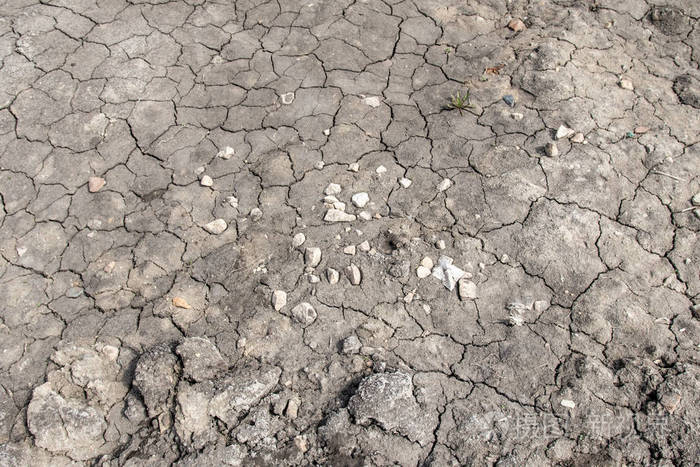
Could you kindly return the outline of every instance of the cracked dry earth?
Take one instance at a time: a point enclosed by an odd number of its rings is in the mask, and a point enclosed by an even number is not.
[[[0,284],[0,465],[490,465],[692,465],[700,459],[700,95],[700,4],[694,0],[327,0],[1,0],[0,5]],[[470,90],[470,108],[449,109],[450,96]]]

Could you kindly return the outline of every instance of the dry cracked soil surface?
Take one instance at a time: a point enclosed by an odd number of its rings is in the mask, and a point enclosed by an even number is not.
[[[700,455],[700,1],[679,0],[0,0],[0,465],[198,466],[221,465],[694,465]]]

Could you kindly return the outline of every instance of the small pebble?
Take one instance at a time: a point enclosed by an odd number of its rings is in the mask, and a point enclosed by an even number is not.
[[[559,155],[559,151],[557,146],[556,143],[552,142],[548,142],[545,146],[545,152],[547,156],[551,157],[555,157]]]
[[[89,192],[94,193],[100,190],[105,184],[106,183],[104,178],[98,177],[89,177],[88,182],[88,188]]]
[[[295,234],[292,240],[292,244],[293,248],[297,248],[302,245],[306,240],[305,234],[301,232]]]
[[[283,94],[280,96],[282,104],[287,105],[291,104],[294,100],[295,96],[294,92],[290,92]]]
[[[347,337],[343,342],[342,347],[342,353],[347,355],[359,353],[361,347],[361,343],[359,339],[354,335]]]
[[[250,210],[249,216],[254,222],[259,221],[263,216],[263,212],[258,208],[256,207]]]
[[[386,173],[387,171],[386,167],[385,167],[382,165],[381,165],[375,169],[376,173],[380,175]]]
[[[533,306],[534,310],[538,313],[542,313],[548,309],[550,305],[548,301],[540,300],[534,302]]]
[[[26,253],[27,249],[26,247],[17,247],[16,249],[18,256],[22,256]]]
[[[323,131],[324,135],[329,136],[331,132],[330,129],[327,129]]]
[[[339,278],[339,272],[336,270],[332,268],[328,268],[326,272],[326,277],[329,283],[331,284],[335,284],[338,282]]]
[[[356,253],[356,249],[355,245],[348,245],[350,246],[346,246],[343,250],[344,253],[348,255],[355,255]]]
[[[344,212],[346,208],[346,204],[343,202],[337,201],[332,204],[332,207],[340,211],[342,211]]]
[[[234,150],[231,146],[227,146],[217,153],[217,157],[226,160],[230,159],[234,154]]]
[[[458,293],[461,300],[473,300],[477,298],[477,287],[475,283],[471,281],[463,279],[458,280]]]
[[[421,260],[420,265],[430,270],[433,268],[434,264],[433,260],[429,257],[425,257]]]
[[[445,178],[437,185],[438,191],[442,192],[446,190],[451,187],[452,183],[451,179]]]
[[[409,179],[404,177],[404,178],[399,179],[399,183],[403,188],[407,188],[411,186],[412,182],[413,181]]]
[[[365,240],[356,247],[362,252],[366,252],[365,253],[370,251],[371,247],[368,241],[366,240]]]
[[[310,325],[315,321],[317,317],[317,313],[311,304],[307,302],[302,302],[295,306],[291,311],[292,317],[298,322],[304,325]]]
[[[585,138],[584,137],[583,133],[579,132],[577,132],[571,137],[571,141],[574,143],[583,143]]]
[[[650,129],[650,128],[643,126],[639,126],[635,128],[634,131],[637,134],[644,134],[651,130]]]
[[[503,98],[503,100],[508,106],[513,107],[515,104],[515,98],[511,95],[505,95]]]
[[[632,82],[626,79],[621,79],[618,84],[619,84],[620,87],[627,90],[633,90],[634,88]]]
[[[421,265],[416,270],[416,274],[419,279],[423,279],[427,277],[431,274],[431,269],[427,268],[426,267]]]
[[[211,177],[207,175],[205,175],[201,178],[200,183],[200,185],[206,187],[210,187],[213,185],[213,181]]]
[[[345,270],[346,275],[352,285],[360,285],[362,277],[360,269],[354,264],[350,264]]]
[[[238,199],[234,196],[228,196],[227,195],[226,200],[230,206],[234,208],[238,208],[239,204],[239,203]]]
[[[79,287],[71,287],[66,291],[65,296],[69,298],[76,298],[82,295],[83,293],[83,289]]]
[[[517,121],[523,120],[524,116],[522,113],[518,113],[516,112],[511,114],[511,118],[512,118]]]
[[[511,20],[508,24],[508,28],[515,32],[520,32],[526,29],[526,26],[522,20],[516,18],[516,19]]]
[[[356,162],[354,163],[349,164],[348,169],[350,171],[354,172],[358,172],[359,170],[359,163]]]
[[[322,254],[320,248],[316,247],[312,247],[310,248],[306,248],[304,257],[306,266],[311,267],[315,267],[321,262]]]
[[[205,171],[205,167],[201,166],[197,168],[196,168],[194,172],[198,176],[204,173]]]
[[[191,309],[191,307],[185,299],[180,297],[175,297],[172,299],[172,303],[175,307],[185,309]]]
[[[271,301],[274,309],[277,311],[281,310],[287,303],[287,295],[285,291],[281,290],[275,290],[272,295]]]
[[[700,206],[700,192],[697,192],[691,199],[691,203],[696,206]]]
[[[571,409],[575,408],[576,405],[574,401],[566,399],[564,399],[559,403],[563,406]]]
[[[341,186],[338,184],[334,183],[330,183],[326,188],[324,192],[327,195],[334,195],[339,194],[342,190]]]
[[[109,274],[110,273],[113,271],[116,265],[116,263],[115,261],[111,261],[103,268],[104,272]]]
[[[214,235],[218,235],[224,232],[227,228],[227,224],[224,219],[219,218],[210,222],[203,226],[204,230]]]
[[[353,204],[357,207],[360,208],[364,208],[369,201],[369,195],[365,192],[361,192],[353,195],[351,199]]]
[[[322,160],[314,163],[314,167],[319,170],[323,169],[325,165],[325,164]]]
[[[359,217],[363,220],[368,221],[372,219],[372,217],[370,213],[366,211],[363,211],[359,213]]]
[[[381,103],[381,101],[380,97],[376,96],[371,96],[373,97],[367,97],[364,99],[364,103],[369,106],[374,108],[378,107]]]
[[[346,213],[337,209],[329,209],[326,213],[324,217],[324,221],[331,222],[350,222],[356,220],[356,216],[351,214]]]
[[[558,129],[556,133],[556,139],[568,138],[574,134],[574,130],[571,129],[563,125],[561,125]]]
[[[444,250],[446,247],[446,242],[442,239],[441,239],[436,242],[436,247],[441,250]]]
[[[320,278],[316,275],[314,274],[310,274],[309,273],[308,278],[309,283],[314,284],[318,283],[320,282]]]

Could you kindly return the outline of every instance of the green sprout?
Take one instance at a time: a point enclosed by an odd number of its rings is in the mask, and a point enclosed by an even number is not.
[[[449,109],[458,109],[462,115],[462,111],[473,107],[470,102],[470,92],[467,88],[466,94],[462,94],[458,91],[455,95],[450,95],[450,102],[447,107]]]

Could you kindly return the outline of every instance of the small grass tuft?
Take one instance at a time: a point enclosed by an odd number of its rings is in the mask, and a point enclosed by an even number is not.
[[[470,92],[467,88],[466,94],[462,94],[458,91],[455,95],[450,96],[450,102],[447,107],[449,109],[456,109],[460,111],[461,115],[462,111],[473,107],[470,102]]]

